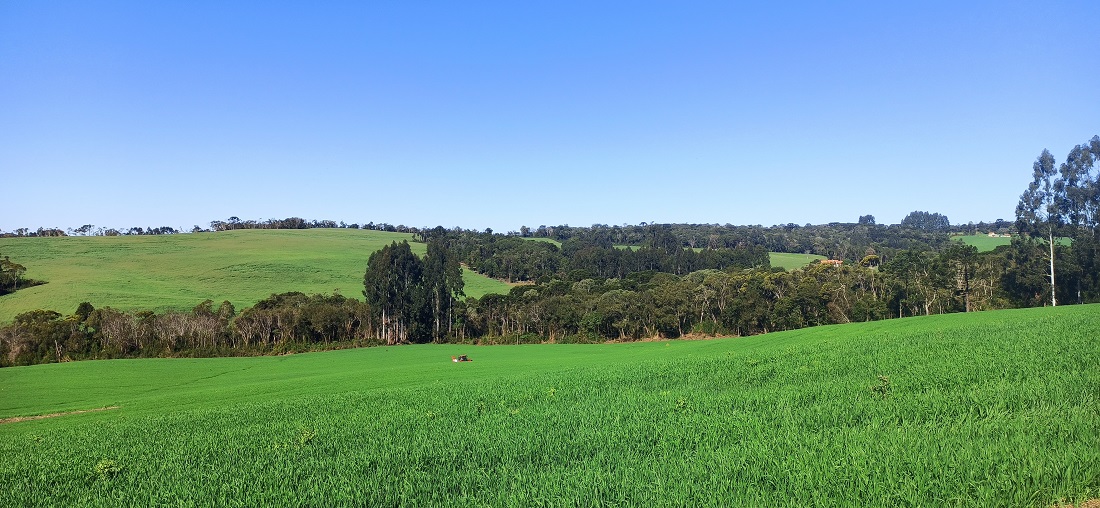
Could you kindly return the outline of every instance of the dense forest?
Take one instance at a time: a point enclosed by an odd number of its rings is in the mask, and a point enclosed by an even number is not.
[[[1045,149],[1033,166],[1033,178],[1017,204],[1016,221],[952,227],[944,215],[916,210],[897,225],[878,225],[870,214],[855,222],[800,226],[662,225],[522,228],[508,234],[436,227],[406,230],[428,246],[425,257],[415,256],[406,242],[394,243],[375,253],[365,253],[363,300],[334,295],[276,294],[238,313],[230,303],[202,302],[189,312],[124,311],[83,303],[69,316],[42,310],[25,313],[0,329],[0,366],[97,358],[261,354],[355,346],[425,342],[501,343],[626,341],[658,337],[749,335],[826,324],[1017,307],[1100,302],[1100,184],[1094,168],[1100,153],[1100,136],[1074,148],[1060,166]],[[483,274],[517,283],[510,293],[464,298],[460,268],[462,264]],[[950,239],[951,232],[1014,232],[1011,242],[986,253]],[[791,271],[770,267],[767,251],[821,254],[828,260]],[[267,222],[268,227],[359,227],[330,221],[312,222],[289,220]],[[262,226],[234,219],[214,224],[215,230]],[[4,258],[0,290],[19,266]]]

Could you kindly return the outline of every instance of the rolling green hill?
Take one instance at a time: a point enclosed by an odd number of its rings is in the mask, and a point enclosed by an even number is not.
[[[0,297],[0,323],[9,322],[16,314],[36,309],[54,310],[64,314],[72,313],[81,302],[88,301],[97,307],[110,306],[122,309],[189,309],[206,299],[231,301],[239,310],[276,292],[299,291],[306,293],[340,292],[346,296],[360,298],[367,258],[373,252],[394,241],[411,240],[411,234],[342,229],[311,229],[307,230],[240,230],[211,233],[147,236],[37,238],[0,238],[0,253],[28,267],[27,277],[48,282]],[[509,291],[509,285],[468,271],[464,275],[470,296]],[[414,253],[425,254],[426,245],[412,242]]]
[[[1046,506],[1100,496],[1100,307],[1094,305],[947,315],[825,327],[734,339],[589,345],[484,346],[436,345],[384,347],[275,357],[93,361],[0,369],[0,418],[117,406],[108,410],[0,425],[0,481],[7,489],[2,504],[83,506],[224,504],[231,505],[391,505],[864,506]],[[473,363],[451,363],[455,354],[469,354]]]

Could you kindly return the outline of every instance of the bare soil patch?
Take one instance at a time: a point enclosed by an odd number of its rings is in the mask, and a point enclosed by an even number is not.
[[[1100,508],[1100,498],[1088,500],[1078,505],[1066,504],[1059,504],[1058,507],[1061,508]]]
[[[78,414],[119,409],[121,406],[109,406],[100,408],[82,410],[78,410],[39,415],[14,417],[0,419],[0,424],[12,423],[56,417]]]

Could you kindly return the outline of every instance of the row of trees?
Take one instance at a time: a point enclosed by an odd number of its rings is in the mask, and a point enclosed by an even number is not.
[[[371,255],[364,278],[364,301],[335,295],[277,294],[237,313],[231,303],[206,301],[187,312],[123,311],[83,304],[71,316],[40,310],[22,314],[0,330],[0,366],[97,358],[240,355],[407,342],[582,342],[660,337],[673,338],[689,334],[746,335],[818,325],[941,313],[992,309],[1035,303],[1033,252],[1025,241],[986,254],[960,244],[943,251],[915,250],[901,252],[885,263],[872,252],[859,263],[837,265],[813,264],[794,272],[763,267],[698,270],[681,276],[652,270],[635,272],[621,278],[552,279],[516,287],[509,293],[462,299],[461,273],[444,237],[433,237],[423,258],[414,255],[406,242],[394,243]]]
[[[956,278],[958,266],[949,258],[925,252],[896,258],[896,271],[886,272],[868,266],[815,264],[795,271],[757,269],[743,270],[703,270],[680,277],[665,273],[639,273],[625,279],[587,280],[571,283],[563,281],[517,287],[509,295],[487,295],[479,300],[468,300],[459,339],[473,338],[506,341],[579,341],[634,340],[647,337],[677,337],[691,333],[711,335],[747,335],[826,324],[885,319],[891,317],[961,311],[995,305],[985,293],[960,287]]]
[[[946,221],[946,216],[917,211],[910,214],[898,225],[877,224],[872,215],[861,216],[858,223],[834,223],[815,225],[782,224],[768,227],[756,225],[741,226],[710,224],[649,224],[614,226],[596,224],[588,228],[572,227],[567,225],[551,227],[541,226],[536,229],[523,228],[512,236],[552,239],[564,243],[576,239],[600,245],[645,245],[650,238],[655,227],[667,230],[682,248],[702,249],[736,248],[742,246],[758,246],[767,251],[795,253],[816,254],[835,259],[858,261],[867,248],[901,250],[920,247],[939,248],[947,245],[950,233],[997,230],[1007,232],[1013,223],[1002,220],[994,222],[953,226],[948,229],[929,227],[919,219],[922,215],[934,216]]]
[[[364,224],[339,222],[330,220],[308,220],[298,217],[291,217],[283,219],[251,220],[242,220],[235,216],[223,221],[219,220],[211,221],[208,229],[195,224],[189,231],[194,233],[243,229],[293,229],[336,228],[359,229],[406,233],[420,233],[420,228],[371,222]],[[49,237],[72,236],[114,236],[178,234],[184,231],[169,226],[153,227],[137,227],[123,228],[97,227],[92,224],[86,224],[79,227],[65,229],[40,227],[36,229],[18,228],[10,232],[0,232],[0,237]]]
[[[176,234],[182,232],[170,226],[153,227],[107,228],[101,227],[97,228],[91,224],[86,224],[77,228],[70,228],[63,230],[56,228],[40,228],[33,230],[26,228],[19,228],[9,233],[0,233],[0,237],[52,237],[75,236],[116,236],[139,235],[155,235]]]
[[[261,221],[253,220],[243,220],[238,217],[234,216],[224,221],[219,220],[211,221],[209,229],[204,229],[196,225],[191,232],[196,232],[222,231],[244,229],[294,229],[333,228],[358,229],[406,233],[419,233],[422,229],[401,225],[396,226],[386,223],[379,223],[369,222],[364,224],[339,222],[331,220],[308,220],[298,217],[291,217],[283,219],[269,219]]]
[[[82,303],[72,315],[65,316],[53,311],[38,310],[18,315],[12,323],[0,329],[0,366],[18,365],[88,359],[149,357],[242,355],[330,348],[339,345],[354,346],[376,344],[369,309],[365,303],[338,295],[307,295],[294,292],[271,296],[237,315],[233,305],[227,301],[215,306],[211,300],[204,301],[188,312],[168,311],[159,314],[144,310],[122,311],[108,307],[96,309],[89,303]]]
[[[48,228],[40,227],[35,230],[23,227],[25,228],[18,228],[11,232],[4,232],[0,231],[0,237],[56,237],[67,236],[65,231],[57,228]]]
[[[1093,174],[1093,170],[1100,155],[1100,136],[1095,136],[1087,142],[1074,147],[1067,156],[1065,161],[1059,166],[1050,151],[1044,149],[1033,164],[1033,180],[1020,198],[1016,211],[1018,229],[1031,242],[1044,241],[1048,250],[1050,297],[1051,306],[1057,305],[1056,262],[1056,238],[1068,238],[1073,241],[1077,254],[1078,268],[1096,273],[1097,246],[1100,242],[1100,172]],[[1078,284],[1084,283],[1079,277]]]
[[[206,302],[187,312],[120,311],[83,304],[67,318],[51,310],[19,314],[13,323],[0,329],[0,366],[72,359],[133,356],[243,354],[369,344],[440,341],[597,341],[680,336],[691,333],[745,335],[825,324],[999,308],[1100,301],[1100,175],[1093,172],[1100,153],[1100,136],[1089,141],[1074,148],[1060,166],[1045,149],[1033,165],[1033,179],[1017,205],[1017,236],[1007,245],[985,253],[948,239],[944,215],[916,211],[900,226],[879,226],[871,215],[860,217],[859,223],[801,227],[794,224],[770,228],[696,225],[645,225],[624,227],[546,228],[562,245],[456,229],[415,230],[416,237],[427,244],[427,256],[417,257],[407,242],[394,243],[368,257],[362,302],[337,295],[276,294],[237,315],[231,304]],[[810,250],[844,262],[812,265],[791,272],[768,267],[767,250],[798,252],[791,248],[775,248],[771,242],[799,242],[812,237]],[[506,294],[463,299],[460,260],[485,274],[526,282]],[[3,273],[16,273],[15,264],[5,259]],[[705,233],[706,246],[693,246]]]
[[[458,259],[448,247],[448,237],[441,227],[427,238],[427,254],[423,260],[413,254],[408,242],[394,243],[374,253],[369,257],[364,278],[364,296],[377,326],[379,339],[387,344],[406,342],[441,341],[451,334],[455,320],[454,310],[457,299],[464,296],[464,284]]]
[[[406,242],[392,244],[371,256],[364,277],[364,301],[337,295],[278,294],[237,313],[228,301],[216,306],[209,300],[186,312],[123,311],[82,304],[72,316],[41,310],[22,314],[0,330],[0,366],[96,358],[254,354],[408,342],[539,342],[580,342],[681,336],[687,334],[746,335],[818,325],[921,315],[1040,305],[1048,285],[1043,274],[1046,248],[1020,238],[991,252],[980,253],[973,247],[957,244],[943,250],[915,249],[898,252],[887,260],[870,251],[858,263],[814,264],[793,272],[763,267],[698,270],[681,276],[652,270],[635,272],[621,278],[548,279],[516,287],[509,293],[462,299],[462,282],[456,258],[444,238],[430,238],[426,257],[417,257]],[[1072,288],[1079,288],[1082,301],[1100,301],[1095,272],[1089,273],[1074,262],[1081,254],[1076,243],[1057,246],[1060,301],[1073,301]]]
[[[901,226],[920,230],[946,232],[950,231],[951,225],[948,219],[945,215],[923,211],[914,211],[906,216],[900,224]]]
[[[585,278],[622,278],[631,273],[650,270],[667,272],[680,275],[702,269],[713,269],[767,267],[769,263],[768,252],[763,246],[741,245],[731,248],[697,249],[684,248],[667,226],[649,226],[649,235],[640,246],[617,246],[601,235],[578,235],[565,241],[560,248],[553,243],[527,240],[517,237],[467,231],[461,232],[445,231],[456,256],[472,269],[490,277],[516,282],[544,280],[554,277],[578,280]]]

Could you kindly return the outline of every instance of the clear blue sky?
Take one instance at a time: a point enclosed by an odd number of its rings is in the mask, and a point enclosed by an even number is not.
[[[1015,202],[1030,180],[1031,164],[1045,147],[1061,161],[1073,146],[1100,132],[1099,2],[662,2],[259,2],[193,1],[71,2],[5,0],[0,9],[0,230],[30,227],[205,225],[231,216],[259,220],[285,217],[506,230],[525,225],[662,222],[757,224],[853,222],[864,213],[893,224],[915,209],[943,213],[955,223],[1013,217]]]

